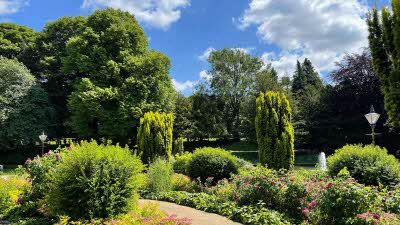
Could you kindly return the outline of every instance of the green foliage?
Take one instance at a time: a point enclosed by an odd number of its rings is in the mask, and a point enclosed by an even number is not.
[[[79,74],[85,77],[76,87],[69,100],[68,107],[71,113],[72,125],[75,131],[82,137],[99,139],[105,137],[119,143],[124,144],[135,138],[139,120],[146,111],[160,111],[169,112],[173,110],[175,93],[172,86],[172,82],[169,76],[170,60],[162,53],[148,49],[147,39],[144,32],[135,19],[130,13],[109,8],[105,10],[97,10],[87,18],[86,25],[81,34],[69,39],[66,48],[66,57],[62,58],[63,72],[69,74]]]
[[[335,65],[337,66],[330,75],[335,85],[329,86],[321,94],[320,102],[309,108],[308,113],[304,116],[310,118],[311,124],[311,128],[307,144],[315,148],[326,148],[335,149],[348,144],[362,143],[366,144],[371,143],[371,138],[364,135],[372,131],[366,122],[365,117],[361,116],[369,112],[370,106],[373,105],[376,111],[382,114],[375,129],[384,134],[378,140],[380,144],[388,144],[390,143],[394,133],[389,134],[389,129],[383,125],[387,117],[384,112],[384,100],[380,88],[381,83],[378,76],[374,72],[370,54],[367,50],[359,54],[351,54],[344,56],[342,60]],[[301,104],[308,104],[302,101]]]
[[[190,138],[201,140],[206,138],[219,137],[226,135],[226,127],[223,116],[223,102],[214,95],[211,95],[206,91],[204,86],[199,86],[193,95],[189,97],[190,101],[192,102],[191,115],[192,125],[192,129]]]
[[[71,94],[73,90],[73,86],[79,82],[81,77],[84,77],[84,74],[70,73],[65,73],[62,69],[63,66],[62,59],[67,56],[66,46],[69,39],[82,33],[85,26],[86,20],[84,17],[77,16],[79,17],[63,17],[51,22],[47,23],[36,39],[35,44],[30,55],[26,56],[31,60],[24,59],[23,62],[31,70],[34,75],[42,80],[47,80],[43,84],[44,89],[48,92],[50,102],[55,111],[55,123],[52,129],[57,137],[65,137],[71,134],[70,115],[67,106],[68,98]]]
[[[143,162],[151,162],[160,156],[170,158],[172,153],[173,143],[172,131],[173,129],[173,118],[172,114],[161,113],[153,112],[147,112],[144,116],[140,121],[140,126],[138,130],[138,150],[141,155]]]
[[[191,207],[208,212],[218,214],[227,217],[232,220],[247,225],[263,225],[267,224],[272,225],[286,225],[290,224],[278,212],[267,209],[265,204],[261,203],[254,206],[244,206],[240,207],[233,202],[227,201],[216,196],[203,193],[172,192],[168,192],[166,193],[150,194],[144,197],[151,199],[173,202],[174,203]]]
[[[11,23],[0,23],[0,55],[7,58],[14,58],[21,59],[23,54],[28,48],[32,47],[37,36],[37,33],[33,29],[15,24]]]
[[[61,159],[61,155],[63,154],[61,150],[57,150],[56,152],[51,151],[42,156],[43,157],[37,156],[33,160],[29,159],[25,163],[29,177],[32,183],[32,187],[29,193],[29,200],[34,201],[42,200],[50,187],[50,181],[48,175],[47,177],[48,172],[59,164]]]
[[[369,30],[369,43],[373,60],[374,71],[380,77],[382,90],[385,97],[385,108],[389,117],[389,122],[395,127],[400,127],[400,93],[399,89],[400,79],[400,30],[400,0],[392,0],[392,14],[386,9],[382,10],[381,19],[376,8],[372,9],[367,18],[367,22]]]
[[[291,109],[288,101],[286,97],[283,93],[269,92],[265,93],[261,93],[256,102],[257,107],[256,126],[257,139],[259,152],[259,160],[263,165],[267,164],[269,168],[281,169],[279,168],[291,169],[294,164],[294,140],[293,127],[291,123]]]
[[[212,178],[214,182],[225,178],[229,178],[231,174],[234,174],[238,172],[237,158],[230,153],[224,150],[219,148],[214,148],[206,147],[197,149],[193,154],[192,158],[189,163],[189,176],[193,179],[201,178],[199,179],[203,182],[205,182],[207,178]]]
[[[380,184],[389,185],[394,185],[400,182],[400,164],[394,156],[387,154],[386,149],[371,145],[365,147],[358,145],[348,145],[336,151],[334,155],[328,157],[327,161],[329,172],[331,176],[336,176],[345,166],[350,173],[351,177],[355,178],[358,182],[369,185],[376,185]]]
[[[194,186],[195,186],[194,182],[192,182],[188,176],[182,174],[174,173],[171,178],[172,188],[173,191],[182,191],[193,192]]]
[[[135,204],[134,199],[135,193],[143,184],[143,175],[140,173],[144,170],[144,166],[138,157],[130,153],[129,149],[110,145],[99,145],[95,142],[83,142],[79,145],[73,145],[69,151],[61,156],[61,163],[49,172],[50,189],[47,192],[46,197],[48,208],[54,215],[66,215],[72,218],[105,218],[118,215],[119,213],[124,212]]]
[[[189,169],[190,161],[192,160],[193,154],[189,152],[184,152],[184,153],[179,155],[175,155],[175,159],[173,165],[174,171],[177,173],[186,174],[184,175],[189,175]]]
[[[29,184],[27,180],[23,177],[15,176],[5,177],[1,177],[0,175],[0,219],[4,217],[3,216],[7,214],[8,210],[9,210],[16,205],[19,204],[19,195],[24,191],[29,188]]]
[[[173,173],[173,165],[169,161],[162,159],[159,158],[150,164],[147,174],[148,176],[148,186],[151,192],[164,192],[171,191],[172,189],[172,185],[171,181]]]
[[[173,154],[182,154],[184,151],[184,139],[181,137],[179,137],[174,140],[173,150]]]
[[[193,136],[193,126],[192,113],[191,115],[192,109],[192,103],[191,99],[179,93],[176,96],[174,115],[174,128],[173,133],[174,137],[178,137],[189,138]]]
[[[241,125],[240,114],[241,116],[241,107],[246,97],[250,95],[256,78],[256,74],[259,73],[263,66],[262,61],[258,58],[253,57],[243,51],[236,49],[223,49],[221,50],[213,51],[208,60],[211,66],[210,76],[211,74],[210,85],[212,92],[225,103],[224,108],[224,119],[226,123],[228,133],[234,137],[239,139],[239,133]]]
[[[47,95],[40,87],[36,80],[29,72],[25,66],[17,61],[0,57],[0,149],[5,150],[12,150],[25,145],[32,145],[37,140],[37,136],[43,130],[47,130],[51,122],[52,109],[49,107]]]
[[[319,198],[310,205],[308,210],[311,211],[309,216],[313,224],[339,225],[352,224],[356,224],[357,215],[371,210],[375,200],[375,194],[370,189],[355,183],[350,180],[343,181],[337,180],[332,183],[323,193],[320,198]]]

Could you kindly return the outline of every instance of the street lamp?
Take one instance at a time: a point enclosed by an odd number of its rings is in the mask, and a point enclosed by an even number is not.
[[[39,137],[40,141],[41,139],[42,145],[42,157],[44,154],[44,142],[46,141],[47,137],[48,136],[44,134],[44,130],[41,135]]]
[[[366,114],[365,116],[369,123],[371,127],[372,131],[371,135],[372,137],[372,145],[375,145],[375,130],[374,132],[375,126],[381,114],[375,113],[373,105],[371,105],[370,113]]]

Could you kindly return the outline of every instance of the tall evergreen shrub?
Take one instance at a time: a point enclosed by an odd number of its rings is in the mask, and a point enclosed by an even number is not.
[[[283,93],[273,92],[260,93],[260,95],[256,101],[257,110],[256,111],[256,118],[255,122],[256,126],[256,132],[258,145],[259,159],[262,164],[267,164],[268,168],[279,169],[283,168],[288,169],[293,168],[294,162],[294,132],[291,120],[291,108],[289,102]]]
[[[168,113],[148,112],[140,120],[140,126],[138,130],[138,151],[142,158],[143,162],[149,162],[153,161],[157,156],[166,157],[170,157],[172,152],[173,144],[173,118],[172,114]]]

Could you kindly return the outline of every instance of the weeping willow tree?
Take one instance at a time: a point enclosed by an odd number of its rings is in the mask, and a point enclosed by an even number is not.
[[[140,120],[140,126],[138,130],[138,151],[142,158],[143,162],[152,162],[157,157],[165,157],[169,158],[171,156],[173,145],[173,117],[171,113],[166,113],[148,112]]]
[[[291,120],[291,108],[289,102],[283,93],[275,92],[267,92],[260,94],[256,101],[257,110],[256,111],[256,118],[255,120],[259,159],[262,164],[274,169],[291,169],[294,164],[294,132]]]

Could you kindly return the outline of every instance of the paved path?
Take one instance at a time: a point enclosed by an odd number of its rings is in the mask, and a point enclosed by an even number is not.
[[[216,214],[208,213],[188,207],[166,202],[151,200],[145,200],[139,199],[139,207],[147,203],[156,203],[159,205],[159,209],[169,214],[174,214],[181,218],[185,217],[191,219],[192,225],[239,225],[241,224],[232,221],[222,216]]]

